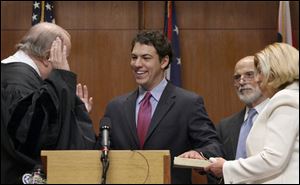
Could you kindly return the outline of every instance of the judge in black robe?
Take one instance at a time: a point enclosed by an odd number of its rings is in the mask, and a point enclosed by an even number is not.
[[[32,171],[35,166],[41,164],[40,154],[41,150],[92,149],[94,148],[96,136],[90,119],[84,103],[76,95],[76,74],[68,70],[54,69],[50,72],[46,79],[42,79],[36,70],[31,66],[26,63],[19,61],[5,63],[1,62],[1,183],[21,183],[23,174]]]
[[[31,170],[38,163],[41,150],[68,149],[93,149],[95,138],[91,121],[83,103],[76,95],[76,75],[72,72],[60,70],[54,70],[44,82],[33,69],[26,64],[20,63],[12,63],[10,64],[1,64],[1,182],[12,182],[19,179],[14,179],[15,173],[20,175]]]

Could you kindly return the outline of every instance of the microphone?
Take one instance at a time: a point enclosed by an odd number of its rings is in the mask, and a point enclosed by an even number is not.
[[[110,146],[109,133],[111,126],[111,122],[110,118],[106,117],[105,117],[101,119],[100,124],[100,131],[102,138],[101,136],[102,153],[103,156],[106,160],[108,157],[108,153]]]
[[[109,133],[111,126],[111,122],[110,118],[106,117],[105,117],[100,120],[100,133],[102,137],[101,136],[102,153],[101,157],[102,167],[102,177],[101,184],[106,184],[106,176],[109,166],[109,161],[108,154],[110,146]]]

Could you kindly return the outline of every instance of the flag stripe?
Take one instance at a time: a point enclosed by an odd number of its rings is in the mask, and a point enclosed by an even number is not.
[[[167,35],[169,40],[172,41],[172,2],[168,1],[167,4],[168,2],[168,20]]]

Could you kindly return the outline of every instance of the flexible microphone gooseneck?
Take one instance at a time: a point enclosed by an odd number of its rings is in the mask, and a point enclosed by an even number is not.
[[[106,184],[106,176],[109,166],[109,154],[108,156],[110,146],[109,133],[111,126],[111,121],[109,118],[105,117],[100,121],[100,130],[102,150],[101,158],[102,166],[102,177],[101,184]]]

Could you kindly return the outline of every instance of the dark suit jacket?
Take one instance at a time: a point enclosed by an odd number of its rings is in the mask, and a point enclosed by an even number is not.
[[[222,120],[221,121],[217,126],[217,133],[221,141],[224,154],[224,158],[227,160],[234,160],[236,155],[236,151],[239,137],[240,129],[244,121],[244,118],[246,109],[243,109],[243,110],[229,117]]]
[[[223,156],[224,159],[229,160],[235,160],[236,152],[239,136],[241,126],[243,123],[246,109],[243,109],[243,110],[224,119],[220,121],[220,123],[216,126],[218,136],[222,144]],[[208,184],[218,184],[221,180],[216,178],[212,175],[208,175]]]
[[[207,157],[214,156],[221,156],[221,151],[220,144],[213,124],[209,118],[205,109],[202,97],[168,83],[159,101],[151,121],[145,141],[143,150],[170,150],[172,163],[174,157],[192,149],[203,152]],[[118,97],[110,102],[106,108],[105,117],[109,117],[111,120],[111,133],[110,137],[112,149],[139,150],[139,140],[137,136],[135,114],[136,104],[136,100],[138,96],[138,90],[123,96]],[[191,183],[191,170],[189,169],[171,168],[172,183]]]

